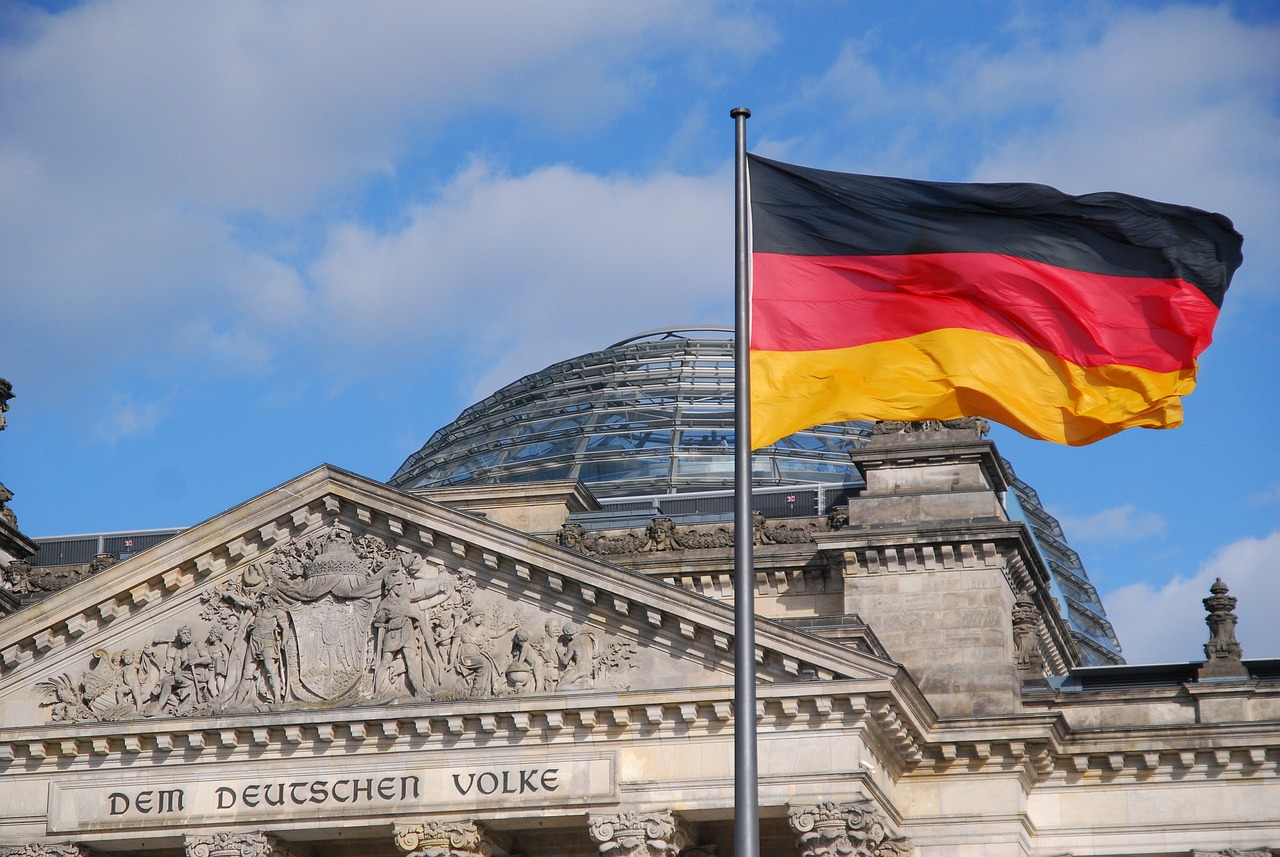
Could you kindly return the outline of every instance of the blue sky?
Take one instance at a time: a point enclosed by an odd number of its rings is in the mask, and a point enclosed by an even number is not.
[[[829,169],[947,180],[1039,181],[1076,193],[1113,189],[1224,212],[1246,237],[1245,255],[1179,430],[1129,432],[1084,449],[1059,448],[995,428],[995,442],[1063,523],[1102,593],[1130,661],[1193,659],[1206,636],[1200,600],[1217,574],[1237,593],[1246,656],[1280,656],[1280,462],[1274,438],[1280,419],[1280,5],[1272,3],[971,2],[759,4],[653,0],[644,3],[454,4],[283,2],[170,3],[130,0],[32,5],[0,2],[0,372],[17,390],[0,445],[0,471],[23,529],[34,536],[195,524],[326,461],[381,480],[464,406],[525,373],[655,327],[732,320],[732,106],[750,106],[749,147],[772,157]]]

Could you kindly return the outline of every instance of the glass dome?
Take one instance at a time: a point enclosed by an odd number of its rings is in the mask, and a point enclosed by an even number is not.
[[[734,362],[732,328],[682,328],[648,332],[601,350],[555,364],[511,384],[463,411],[452,423],[440,429],[397,470],[388,484],[404,490],[441,486],[575,479],[588,484],[599,498],[732,489],[733,480],[734,412]],[[814,483],[861,483],[861,477],[848,458],[848,450],[865,442],[870,430],[869,422],[819,426],[793,435],[755,453],[753,482],[757,487]]]

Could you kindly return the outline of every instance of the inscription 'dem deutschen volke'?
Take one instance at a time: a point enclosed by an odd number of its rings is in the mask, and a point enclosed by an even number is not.
[[[246,808],[300,806],[331,804],[392,803],[422,798],[421,778],[415,775],[394,776],[249,783],[238,788],[223,784],[214,785],[215,810],[220,812]],[[447,780],[457,796],[519,796],[559,790],[559,768],[514,768],[452,773]],[[180,787],[144,790],[132,793],[116,791],[105,796],[109,816],[182,813],[188,810],[186,790]]]

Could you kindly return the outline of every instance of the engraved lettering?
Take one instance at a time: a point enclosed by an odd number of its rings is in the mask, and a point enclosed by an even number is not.
[[[122,814],[128,810],[130,806],[130,801],[127,795],[119,792],[109,794],[108,799],[110,806],[110,814],[114,816]]]
[[[305,782],[294,782],[290,784],[290,799],[294,804],[301,805],[307,802],[306,796],[298,798],[298,789],[305,789],[309,784]]]
[[[329,793],[326,780],[320,780],[312,783],[310,787],[311,797],[308,799],[313,803],[323,803],[328,799]]]
[[[495,793],[498,787],[499,780],[496,774],[489,771],[484,771],[476,778],[476,788],[482,794],[489,795]],[[490,784],[486,788],[486,777]]]
[[[464,788],[461,783],[460,775],[456,774],[453,775],[453,780],[456,788],[460,794],[465,796],[467,794],[474,784],[475,778],[475,774],[473,773],[469,775],[466,788]]]
[[[520,771],[520,792],[523,793],[527,791],[538,791],[537,785],[533,782],[533,777],[537,774],[537,769],[528,769]]]
[[[244,787],[242,794],[242,800],[245,805],[249,807],[257,807],[259,803],[259,785],[256,784]]]
[[[134,807],[140,812],[144,814],[148,814],[153,810],[152,802],[154,793],[150,791],[145,791],[134,797]]]
[[[372,778],[366,778],[363,789],[359,780],[354,780],[353,794],[352,798],[353,802],[359,799],[359,796],[362,790],[364,791],[366,800],[372,801],[373,797],[373,782]]]
[[[221,786],[216,789],[217,803],[216,808],[220,810],[228,809],[234,807],[237,800],[236,793],[233,789],[223,786]]]
[[[336,801],[344,803],[352,799],[349,793],[345,796],[339,795],[338,790],[339,786],[345,783],[350,783],[350,780],[343,779],[341,780],[335,781],[332,791],[332,795]]]
[[[274,801],[271,796],[270,789],[272,785],[268,784],[263,787],[263,793],[264,799],[268,805],[275,806],[279,806],[283,805],[285,801],[284,792],[285,787],[284,783],[278,783],[278,793],[277,797]]]
[[[377,793],[380,799],[389,801],[395,798],[395,777],[386,777],[378,782]]]
[[[166,813],[184,810],[184,793],[182,789],[159,790],[159,805],[157,809],[157,813]]]
[[[416,776],[406,776],[401,778],[401,792],[400,796],[401,800],[407,799],[410,782],[412,783],[412,797],[419,798],[419,778]]]
[[[541,780],[542,789],[549,791],[553,791],[557,790],[559,786],[557,781],[558,777],[558,768],[549,768],[542,773]]]
[[[502,773],[502,792],[505,794],[514,794],[517,790],[511,786],[509,781],[510,771],[505,769]]]

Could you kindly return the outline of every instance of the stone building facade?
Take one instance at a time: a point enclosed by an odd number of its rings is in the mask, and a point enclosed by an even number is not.
[[[516,855],[556,857],[733,855],[733,655],[731,524],[689,525],[658,517],[644,526],[585,531],[568,519],[597,502],[581,482],[478,486],[405,492],[325,465],[0,620],[0,855]],[[1234,637],[1234,602],[1224,584],[1207,595],[1206,663],[1080,668],[1080,651],[1049,592],[1049,570],[1023,524],[1006,514],[1007,473],[993,444],[972,427],[879,433],[853,455],[866,483],[854,514],[755,522],[761,850],[768,855],[1227,855],[1280,853],[1280,662],[1245,659]]]

